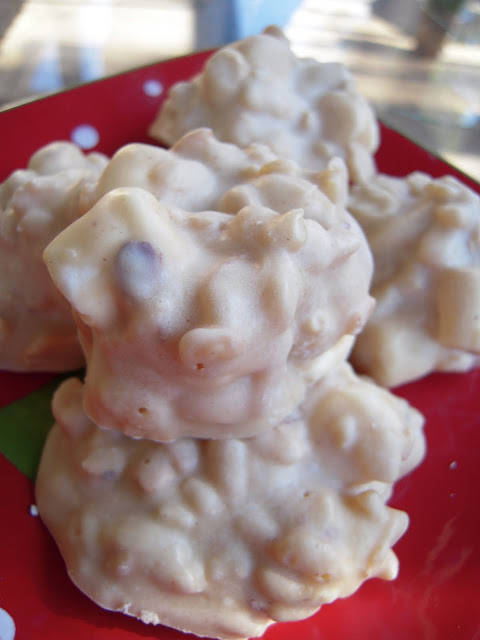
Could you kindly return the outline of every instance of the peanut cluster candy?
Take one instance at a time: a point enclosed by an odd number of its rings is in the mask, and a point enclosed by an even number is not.
[[[331,157],[341,157],[346,161],[352,181],[365,181],[375,172],[373,156],[379,144],[378,126],[374,112],[365,99],[357,92],[353,78],[343,65],[336,63],[321,63],[313,59],[298,59],[292,52],[288,41],[278,29],[269,28],[263,34],[250,37],[220,49],[208,60],[202,72],[191,81],[178,83],[173,86],[150,128],[149,135],[170,146],[187,132],[198,127],[210,127],[219,139],[242,146],[255,142],[261,142],[269,146],[278,156],[291,159],[309,169],[324,169]]]
[[[352,188],[349,208],[365,231],[374,256],[375,268],[372,291],[377,302],[374,313],[356,343],[352,356],[353,364],[385,386],[393,386],[413,380],[435,370],[450,371],[465,371],[480,364],[480,197],[452,176],[434,179],[422,173],[413,173],[404,179],[379,174],[368,184]]]
[[[42,260],[43,249],[56,235],[78,217],[81,192],[90,180],[95,180],[107,162],[103,155],[96,153],[85,155],[72,143],[56,142],[39,149],[31,158],[27,169],[14,171],[0,186],[0,368],[23,371],[47,370],[56,371],[73,369],[81,365],[84,360],[76,335],[76,330],[69,305],[53,284]]]
[[[398,562],[391,547],[407,527],[407,514],[386,506],[393,482],[416,466],[424,454],[421,416],[404,401],[354,374],[348,364],[342,363],[315,386],[290,422],[282,423],[262,435],[246,439],[203,440],[186,438],[167,444],[131,439],[118,432],[100,429],[87,418],[82,406],[82,384],[73,378],[63,383],[54,398],[53,409],[57,423],[49,435],[38,474],[36,496],[40,514],[56,540],[71,577],[78,587],[103,607],[138,617],[147,623],[164,624],[200,635],[236,639],[260,635],[271,622],[299,619],[312,614],[323,604],[350,594],[368,577],[395,578]]]
[[[302,402],[309,384],[325,372],[325,353],[361,330],[373,304],[368,292],[372,268],[371,256],[362,232],[345,209],[346,172],[342,162],[333,161],[325,171],[305,178],[298,166],[275,159],[269,151],[256,147],[245,150],[217,141],[209,131],[200,130],[186,136],[170,151],[144,145],[132,145],[119,152],[108,165],[91,195],[96,205],[61,234],[46,248],[45,259],[54,281],[74,309],[87,362],[85,405],[88,415],[101,427],[117,429],[131,436],[166,441],[184,436],[223,437],[254,435],[279,423]]]

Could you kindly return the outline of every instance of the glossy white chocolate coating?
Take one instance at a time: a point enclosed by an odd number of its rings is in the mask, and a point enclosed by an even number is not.
[[[373,156],[379,144],[378,126],[374,112],[367,102],[356,90],[353,77],[342,64],[334,63],[322,63],[316,60],[297,58],[292,52],[288,41],[278,29],[272,28],[260,35],[256,35],[221,48],[207,62],[202,72],[191,81],[178,83],[172,87],[155,120],[150,127],[150,135],[165,144],[172,145],[185,133],[198,127],[210,127],[219,139],[242,146],[258,141],[267,145],[279,156],[294,160],[301,166],[314,170],[324,169],[331,157],[341,157],[346,161],[352,181],[366,181],[375,171]]]
[[[393,386],[414,380],[433,371],[465,371],[480,364],[480,197],[452,176],[435,179],[422,173],[412,173],[405,180],[379,174],[366,185],[353,187],[348,206],[366,233],[375,261],[372,295],[376,298],[375,310],[357,341],[352,356],[354,365],[386,386]]]
[[[30,159],[27,169],[14,171],[0,186],[0,369],[27,371],[57,371],[75,369],[84,362],[69,304],[65,301],[52,282],[42,259],[43,249],[57,234],[79,216],[80,193],[90,180],[95,180],[107,162],[106,156],[96,153],[85,155],[75,145],[65,142],[56,142],[39,149]]]
[[[132,436],[168,442],[182,436],[205,437],[252,436],[277,424],[302,402],[309,384],[324,373],[324,353],[360,330],[371,310],[372,301],[368,293],[372,268],[371,256],[362,232],[344,208],[347,186],[343,162],[334,160],[323,173],[309,175],[309,180],[296,165],[275,160],[267,150],[254,147],[245,150],[217,141],[207,129],[188,134],[170,151],[144,145],[130,145],[113,157],[91,195],[98,203],[52,242],[45,252],[45,261],[58,288],[73,306],[87,360],[85,407],[91,418],[102,427],[118,429]]]
[[[57,423],[48,437],[37,478],[36,499],[40,514],[56,540],[71,577],[78,587],[103,607],[136,616],[148,623],[163,624],[202,635],[233,639],[260,635],[273,621],[296,620],[310,615],[323,604],[351,594],[369,577],[395,578],[398,562],[391,547],[407,527],[407,515],[386,505],[393,483],[419,463],[424,452],[421,416],[404,401],[354,374],[348,364],[343,363],[313,387],[308,398],[290,420],[255,438],[216,440],[183,439],[167,444],[131,439],[120,433],[98,429],[82,411],[82,384],[74,378],[64,382],[54,397],[53,410]]]

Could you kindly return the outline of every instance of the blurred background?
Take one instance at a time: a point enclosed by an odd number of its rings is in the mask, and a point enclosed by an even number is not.
[[[0,110],[41,95],[160,60],[223,44],[260,31],[270,23],[284,27],[297,55],[314,57],[323,61],[341,61],[355,74],[359,89],[374,105],[381,119],[441,156],[476,179],[480,181],[480,0],[0,0]]]

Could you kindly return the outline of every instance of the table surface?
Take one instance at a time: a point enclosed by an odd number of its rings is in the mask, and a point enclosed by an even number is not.
[[[480,4],[477,0],[344,0],[285,0],[279,3],[274,0],[59,0],[2,0],[0,10],[0,110],[16,102],[153,62],[216,46],[256,31],[272,21],[284,27],[298,55],[344,62],[355,74],[360,89],[374,105],[383,120],[475,178],[480,179]],[[450,13],[438,13],[437,4],[455,6]]]

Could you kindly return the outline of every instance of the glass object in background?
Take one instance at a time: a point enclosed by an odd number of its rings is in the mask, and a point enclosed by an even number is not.
[[[465,4],[465,0],[428,0],[424,5],[417,28],[416,37],[417,46],[415,51],[419,55],[430,57],[434,57],[438,55],[451,28],[456,16]]]
[[[283,28],[287,25],[294,11],[301,4],[301,0],[192,0],[195,13],[196,35],[196,49],[215,47],[262,32],[266,27],[273,24]]]
[[[190,0],[79,0],[22,0],[0,0],[0,6],[14,2],[17,6],[17,13],[11,17],[0,44],[0,105],[31,98],[39,94],[54,91],[156,61],[192,52],[194,47],[194,21]]]
[[[0,39],[2,38],[8,29],[17,14],[22,8],[23,0],[3,0],[0,6]]]
[[[466,0],[449,21],[449,28],[435,56],[418,55],[417,35],[428,0],[321,0],[305,0],[300,11],[295,13],[287,31],[297,55],[308,55],[327,61],[343,62],[354,73],[359,89],[375,107],[380,118],[431,151],[440,155],[480,181],[480,47],[477,42],[480,38],[479,0]]]

